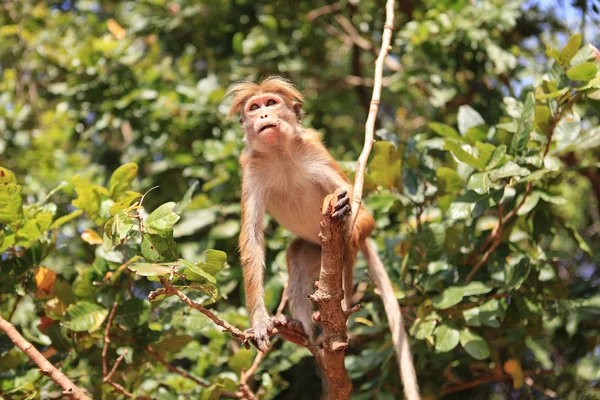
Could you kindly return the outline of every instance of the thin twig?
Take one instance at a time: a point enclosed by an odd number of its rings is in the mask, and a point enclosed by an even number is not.
[[[20,296],[19,294],[7,319],[8,322],[9,320],[9,323],[12,319],[22,298],[21,294]]]
[[[127,349],[125,349],[115,362],[110,372],[103,378],[103,382],[107,382],[111,380],[112,376],[116,371],[120,363],[126,355],[127,353]]]
[[[251,342],[254,338],[254,333],[242,331],[238,328],[220,319],[210,311],[201,305],[194,302],[182,292],[171,285],[165,277],[159,276],[159,278],[164,287],[163,289],[155,290],[149,299],[151,300],[156,297],[157,293],[164,294],[172,294],[176,295],[189,306],[199,311],[210,319],[216,324],[224,329],[224,331],[228,332],[235,338],[242,341],[245,347],[249,348]],[[298,321],[293,320],[286,316],[286,321],[285,325],[279,325],[268,333],[271,335],[279,334],[289,341],[306,347],[312,352],[311,346],[308,341],[306,334],[298,329],[287,327],[299,325]]]
[[[125,396],[128,398],[133,398],[133,395],[129,392],[122,386],[121,385],[109,380],[110,381],[106,381],[105,383],[113,387],[116,391]]]
[[[557,393],[555,391],[545,388],[542,387],[536,384],[535,384],[534,380],[530,377],[526,377],[525,379],[525,383],[529,386],[542,393],[548,397],[551,398],[555,398],[557,397]]]
[[[340,14],[335,16],[335,20],[340,24],[355,45],[356,45],[364,50],[369,51],[376,55],[381,53],[381,49],[379,49],[371,42],[363,38],[353,25],[347,18]],[[387,56],[387,50],[386,55],[383,61],[386,67],[395,72],[399,72],[403,71],[402,65],[397,61]]]
[[[5,320],[0,315],[0,330],[4,332],[14,344],[26,354],[31,360],[37,364],[43,374],[47,376],[64,389],[64,394],[71,399],[82,400],[92,400],[85,394],[84,390],[78,387],[65,375],[52,364],[29,342],[21,335],[11,323]]]
[[[394,0],[388,0],[386,4],[386,20],[384,26],[381,48],[375,64],[374,87],[370,105],[369,112],[365,126],[365,139],[363,149],[357,162],[357,166],[353,191],[352,214],[353,221],[352,226],[354,226],[361,205],[365,174],[366,165],[373,146],[374,138],[374,129],[381,95],[383,68],[384,61],[387,57],[390,46],[392,36],[394,16]]]
[[[113,319],[115,314],[118,303],[114,302],[110,313],[108,318],[107,323],[104,334],[104,344],[102,354],[102,360],[103,376],[106,377],[108,372],[107,362],[107,358],[108,346],[110,342],[109,332],[111,328]]]
[[[323,6],[315,9],[309,12],[306,17],[309,22],[323,15],[337,11],[341,9],[340,3],[334,3],[334,4]]]
[[[231,334],[236,338],[246,341],[254,337],[253,334],[242,332],[241,330],[225,321],[220,319],[210,311],[201,305],[194,302],[182,292],[171,285],[166,278],[160,276],[159,278],[165,289],[165,290],[160,293],[169,293],[177,295],[180,299],[191,307],[199,311],[210,319],[216,324]]]

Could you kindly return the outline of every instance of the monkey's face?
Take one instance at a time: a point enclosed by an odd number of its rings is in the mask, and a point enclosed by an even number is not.
[[[257,147],[271,147],[294,135],[298,122],[297,115],[294,106],[289,106],[282,97],[274,93],[264,93],[250,98],[245,104],[241,120],[248,142]]]

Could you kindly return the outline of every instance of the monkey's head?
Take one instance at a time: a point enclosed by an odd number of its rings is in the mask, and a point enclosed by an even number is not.
[[[239,113],[240,117],[240,122],[244,131],[247,143],[254,148],[267,150],[272,147],[283,143],[298,134],[302,113],[302,103],[303,98],[299,91],[288,81],[280,77],[269,77],[259,83],[245,82],[235,84],[228,94],[233,95],[233,102],[229,114],[230,118]]]

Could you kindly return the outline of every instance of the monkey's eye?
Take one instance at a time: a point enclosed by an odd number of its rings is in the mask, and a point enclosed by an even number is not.
[[[278,103],[275,100],[271,99],[269,100],[268,100],[266,104],[268,107],[276,105]]]
[[[257,110],[260,107],[256,104],[252,104],[250,108],[251,111]]]

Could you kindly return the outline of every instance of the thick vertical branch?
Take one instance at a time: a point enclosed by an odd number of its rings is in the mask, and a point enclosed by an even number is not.
[[[30,343],[18,332],[12,324],[0,317],[0,330],[4,332],[18,348],[22,350],[29,358],[37,364],[43,374],[47,376],[64,389],[64,394],[71,399],[91,400],[82,389],[78,388],[71,380],[53,365]]]
[[[386,4],[386,19],[382,39],[382,43],[378,57],[375,64],[374,87],[370,105],[369,112],[365,126],[365,140],[362,152],[357,162],[357,166],[353,191],[352,214],[353,222],[355,222],[361,205],[366,165],[373,146],[375,125],[380,101],[382,84],[383,66],[389,50],[392,36],[394,16],[394,0],[388,0]]]
[[[317,351],[317,361],[323,370],[327,383],[329,400],[348,399],[352,391],[352,385],[345,367],[344,360],[345,350],[348,345],[346,330],[347,313],[343,310],[341,305],[344,295],[342,284],[343,257],[345,244],[343,231],[345,223],[344,219],[332,219],[333,206],[338,200],[339,189],[333,195],[329,195],[325,198],[322,210],[320,235],[322,247],[321,268],[317,291],[309,298],[318,306],[323,336],[323,348]]]

